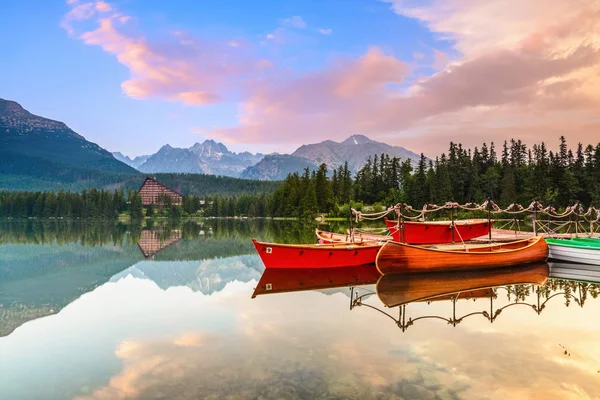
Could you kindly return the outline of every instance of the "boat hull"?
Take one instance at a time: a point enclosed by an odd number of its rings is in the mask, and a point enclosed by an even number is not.
[[[388,229],[396,242],[418,245],[427,244],[436,244],[466,241],[489,234],[490,229],[490,225],[489,221],[484,219],[464,220],[459,220],[455,221],[455,228],[452,228],[452,221],[412,222],[403,222],[403,229],[398,229],[398,221],[385,219],[384,220]]]
[[[420,273],[408,274],[395,274],[382,276],[377,283],[376,287],[378,296],[384,305],[391,307],[418,301],[433,301],[462,298],[469,299],[495,296],[491,288],[508,285],[525,284],[533,284],[542,285],[547,281],[549,274],[548,264],[543,263],[526,266],[480,271],[444,272],[425,274]]]
[[[578,247],[548,243],[549,251],[549,259],[571,263],[586,264],[600,266],[600,247]]]
[[[467,250],[463,249],[447,250],[409,245],[395,242],[388,242],[383,245],[376,258],[376,265],[381,274],[417,272],[452,271],[461,271],[498,268],[546,261],[548,254],[548,247],[542,236],[529,239],[501,244],[478,246]]]
[[[259,242],[253,239],[253,243],[255,248],[266,268],[335,268],[357,266],[374,264],[378,252],[382,245],[380,244],[348,244],[344,243],[338,244],[312,245],[290,245],[271,243]]]

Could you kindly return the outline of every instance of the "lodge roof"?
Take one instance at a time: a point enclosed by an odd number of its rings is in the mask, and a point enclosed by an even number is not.
[[[154,183],[162,187],[168,191],[180,196],[183,197],[183,194],[182,194],[176,190],[172,189],[161,183],[153,177],[146,177],[146,178],[143,183],[140,187],[139,191],[143,190],[142,189],[149,181]]]

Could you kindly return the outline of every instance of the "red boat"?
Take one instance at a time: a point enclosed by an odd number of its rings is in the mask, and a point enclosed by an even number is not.
[[[399,228],[398,221],[383,218],[395,242],[417,245],[422,244],[439,244],[466,241],[489,234],[490,226],[488,219],[477,219],[449,221],[403,222],[403,228]]]
[[[345,243],[333,244],[281,244],[260,242],[252,238],[255,247],[266,268],[331,268],[357,266],[373,264],[374,265],[377,254],[383,244],[369,243],[357,243],[349,244]]]
[[[299,269],[287,268],[278,268],[266,269],[263,273],[252,296],[254,298],[259,295],[314,290],[375,284],[381,276],[375,267],[368,265],[363,266],[359,266],[339,268],[303,268]]]

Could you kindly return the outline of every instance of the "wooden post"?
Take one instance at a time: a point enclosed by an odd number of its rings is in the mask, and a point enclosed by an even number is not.
[[[575,237],[578,237],[578,229],[579,219],[579,215],[576,210],[575,215]],[[577,207],[576,208],[577,210]]]
[[[537,236],[537,211],[538,203],[536,199],[534,203],[533,220],[533,228],[534,236]]]
[[[488,234],[489,243],[493,242],[492,241],[492,231],[491,212],[491,200],[489,197],[488,200],[487,208],[488,214],[488,225],[489,229]]]
[[[452,238],[452,243],[455,243],[455,231],[456,227],[455,226],[454,209],[454,205],[453,203],[451,210],[451,220]]]
[[[353,223],[353,218],[354,216],[352,212],[352,208],[350,208],[350,240],[353,244],[354,243],[354,239],[353,228],[354,230]]]
[[[405,233],[404,224],[404,217],[402,211],[402,207],[401,205],[399,216],[399,223],[400,235],[400,239],[402,243],[406,243]]]

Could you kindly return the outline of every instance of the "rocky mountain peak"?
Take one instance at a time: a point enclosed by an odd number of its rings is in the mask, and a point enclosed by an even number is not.
[[[132,161],[130,157],[123,154],[124,153],[118,152],[112,152],[113,156],[121,161],[122,160],[127,160],[130,162]]]
[[[342,142],[342,144],[347,145],[357,145],[369,143],[373,143],[373,141],[367,137],[363,135],[353,135],[348,138]]]
[[[14,101],[6,100],[0,98],[0,127],[5,128],[19,129],[25,133],[29,132],[35,129],[43,129],[47,131],[68,130],[71,135],[81,138],[83,138],[69,129],[65,123],[41,117],[33,114],[26,110],[18,103]]]
[[[12,114],[17,115],[19,114],[24,115],[29,114],[20,104],[14,101],[7,100],[0,98],[0,114]]]
[[[226,146],[219,142],[210,139],[205,141],[202,143],[197,143],[192,146],[190,150],[202,158],[213,159],[220,159],[223,154],[228,154],[230,153]]]

